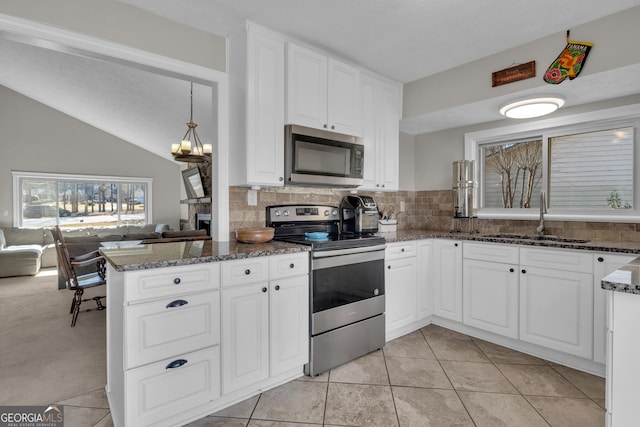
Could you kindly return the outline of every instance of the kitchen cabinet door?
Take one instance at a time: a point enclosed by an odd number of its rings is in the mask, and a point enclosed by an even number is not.
[[[506,264],[469,259],[464,259],[463,264],[463,322],[467,325],[508,337],[518,339],[518,266]]]
[[[638,382],[640,375],[640,364],[638,364],[638,354],[640,354],[640,305],[640,295],[616,291],[608,291],[611,325],[610,340],[608,344],[610,352],[607,356],[606,401],[607,415],[607,426],[619,427],[636,426],[640,417],[640,407],[637,402]]]
[[[401,91],[399,86],[368,75],[363,74],[361,78],[362,104],[362,132],[365,146],[364,157],[364,183],[359,189],[378,191],[394,191],[398,189],[399,171],[399,125],[401,105]]]
[[[417,255],[416,259],[417,263],[417,320],[421,320],[433,315],[434,311],[433,269],[432,266],[433,248],[433,244],[432,240],[421,240],[416,242],[417,248]]]
[[[227,288],[222,290],[222,331],[223,395],[265,379],[269,377],[269,286],[268,282],[248,284]]]
[[[189,418],[191,413],[199,413],[212,401],[220,397],[220,382],[219,373],[220,359],[219,346],[215,346],[200,351],[184,354],[133,369],[124,372],[124,385],[126,398],[125,405],[126,409],[125,420],[123,424],[116,422],[115,425],[136,426],[168,426],[183,425],[185,420]]]
[[[309,351],[309,282],[308,275],[292,277],[274,280],[270,282],[270,357],[271,377],[291,369],[308,363]]]
[[[295,124],[357,136],[362,135],[361,117],[360,84],[360,73],[359,69],[318,52],[303,47],[292,43],[287,43],[287,91],[286,120],[288,124]]]
[[[284,73],[285,50],[283,41],[260,36],[254,33],[249,33],[248,44],[246,127],[247,184],[256,185],[269,185],[282,186],[284,182],[284,147],[283,142],[284,116],[284,94],[285,90]]]
[[[387,336],[393,336],[392,331],[396,330],[410,324],[416,320],[416,311],[417,307],[416,300],[416,275],[417,269],[415,256],[405,258],[388,260],[386,261],[385,272],[386,332]]]
[[[601,254],[594,254],[593,274],[594,304],[593,308],[594,318],[594,328],[593,345],[594,349],[593,360],[599,363],[606,363],[606,339],[607,327],[606,323],[607,313],[607,292],[601,286],[601,282],[602,278],[635,259],[636,255],[613,254],[609,253],[603,253]]]
[[[178,298],[168,298],[130,305],[124,308],[125,323],[124,334],[124,366],[126,370],[179,354],[212,346],[220,343],[220,298],[219,291],[212,291],[199,293],[182,295]]]
[[[585,358],[591,358],[593,351],[593,281],[592,274],[521,265],[520,280],[520,336],[521,340]]]
[[[276,34],[252,23],[247,23],[245,27],[229,36],[229,73],[230,141],[230,161],[229,176],[231,185],[261,185],[284,186],[284,155],[283,132],[285,121],[285,41]]]
[[[434,262],[433,266],[434,284],[434,315],[459,322],[463,321],[462,302],[462,245],[460,241],[443,239],[436,239],[433,246],[434,252]]]
[[[327,129],[327,92],[328,84],[327,69],[328,57],[319,53],[292,43],[287,43],[287,101],[286,108],[288,124],[296,124],[321,129]]]
[[[336,60],[332,58],[328,58],[327,109],[327,122],[329,130],[349,135],[360,136],[362,133],[361,116],[360,85],[360,73],[357,68]]]

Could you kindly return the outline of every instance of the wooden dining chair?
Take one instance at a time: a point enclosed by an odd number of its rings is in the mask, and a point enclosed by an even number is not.
[[[106,308],[101,301],[106,296],[98,296],[86,299],[82,298],[85,289],[107,284],[106,283],[106,266],[104,257],[101,256],[97,250],[77,256],[71,257],[66,246],[60,229],[57,225],[52,231],[59,265],[59,270],[63,273],[65,280],[67,289],[74,291],[74,294],[70,310],[72,316],[71,327],[75,326],[80,309],[81,303],[85,301],[94,300],[97,306],[95,310],[104,310]],[[95,266],[95,271],[83,274],[77,274],[76,268],[92,266]],[[93,309],[91,308],[84,311],[92,311]]]

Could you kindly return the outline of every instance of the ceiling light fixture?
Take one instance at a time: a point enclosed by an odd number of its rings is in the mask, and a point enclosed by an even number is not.
[[[197,124],[193,122],[193,84],[191,81],[190,100],[191,111],[190,114],[190,121],[187,123],[188,129],[180,143],[172,144],[171,148],[171,152],[175,160],[184,162],[195,163],[201,163],[210,161],[212,152],[212,144],[202,144],[196,132]]]
[[[539,117],[549,114],[555,111],[563,105],[565,101],[563,98],[555,96],[546,96],[542,97],[537,97],[510,103],[500,108],[500,113],[506,117],[519,119]]]

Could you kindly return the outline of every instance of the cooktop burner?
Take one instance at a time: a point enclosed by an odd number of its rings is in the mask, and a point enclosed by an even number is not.
[[[339,212],[337,207],[322,205],[279,205],[266,207],[266,226],[275,228],[274,240],[284,241],[297,244],[310,245],[314,251],[353,248],[385,244],[385,238],[371,234],[339,233]],[[314,238],[326,235],[322,238]]]
[[[385,240],[383,237],[372,235],[355,235],[331,234],[324,239],[314,239],[303,236],[284,236],[274,238],[277,240],[306,245],[310,245],[313,250],[326,250],[361,247],[366,246],[381,245],[385,244]]]

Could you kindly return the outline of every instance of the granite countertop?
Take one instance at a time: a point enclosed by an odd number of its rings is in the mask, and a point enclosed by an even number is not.
[[[586,241],[579,239],[562,239],[557,241],[551,240],[524,239],[522,235],[512,234],[491,234],[487,235],[474,233],[461,233],[413,229],[411,230],[400,230],[396,232],[388,233],[378,233],[379,236],[385,237],[386,242],[388,243],[435,238],[444,239],[464,240],[494,243],[501,243],[514,244],[526,246],[538,246],[545,247],[619,253],[638,254],[640,257],[640,243],[625,242]]]
[[[247,244],[234,241],[228,242],[219,242],[211,240],[199,240],[197,241],[162,243],[115,245],[111,247],[102,247],[100,250],[110,264],[118,271],[130,271],[196,264],[273,255],[308,252],[311,247],[276,241],[260,244]]]
[[[640,257],[640,244],[632,242],[585,241],[578,239],[567,239],[556,241],[551,240],[519,239],[517,235],[489,235],[418,230],[403,230],[392,233],[379,233],[379,235],[384,236],[387,243],[434,238],[439,238],[485,242],[517,244],[527,246],[537,246],[579,250],[632,254],[636,254]],[[603,289],[629,293],[640,294],[640,258],[635,258],[633,262],[622,267],[604,278],[601,285]]]
[[[213,262],[264,256],[310,251],[310,246],[274,241],[262,244],[245,244],[234,241],[228,242],[219,242],[211,240],[147,244],[131,242],[101,248],[101,251],[110,264],[118,271],[130,271]],[[455,233],[440,231],[413,229],[411,230],[401,230],[391,233],[377,233],[389,243],[436,238],[510,244],[556,248],[632,254],[636,254],[640,257],[640,243],[590,241],[575,239],[546,240],[525,239],[518,235],[500,234],[487,235],[470,233]],[[602,282],[603,289],[640,294],[640,258],[604,278]]]
[[[602,279],[602,289],[627,293],[640,294],[640,258],[636,258],[635,260],[613,272]]]

